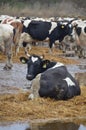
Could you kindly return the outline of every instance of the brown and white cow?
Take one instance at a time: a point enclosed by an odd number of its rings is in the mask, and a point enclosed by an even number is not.
[[[86,58],[86,22],[81,20],[82,21],[76,21],[72,24],[76,24],[74,31],[74,33],[73,37],[78,47],[78,50],[77,50],[79,53],[79,57],[81,57]]]

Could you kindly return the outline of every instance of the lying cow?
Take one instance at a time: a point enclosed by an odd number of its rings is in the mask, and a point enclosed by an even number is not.
[[[0,51],[4,53],[4,55],[5,53],[7,57],[7,61],[5,66],[4,69],[11,69],[12,67],[12,60],[11,62],[12,58],[12,47],[13,41],[14,31],[15,33],[13,26],[5,24],[0,24]]]
[[[40,42],[40,41],[49,42],[50,53],[52,48],[52,47],[54,43],[58,40],[60,43],[63,40],[66,35],[67,35],[71,36],[72,34],[73,26],[71,24],[72,21],[69,21],[65,23],[60,21],[58,22],[42,21],[29,20],[25,20],[23,23],[23,28],[21,36],[19,41],[19,45],[20,47],[23,43],[23,42],[25,43]]]
[[[53,98],[59,100],[66,100],[78,95],[80,95],[81,91],[80,92],[80,88],[77,82],[68,71],[66,67],[65,68],[64,64],[57,62],[53,62],[48,60],[44,60],[44,59],[36,55],[33,55],[28,58],[30,59],[28,59],[24,57],[20,57],[20,61],[23,63],[27,63],[27,73],[26,78],[29,80],[33,80],[32,87],[32,94],[29,95],[29,99],[33,99],[35,97],[39,97],[37,96],[44,97],[48,97]]]

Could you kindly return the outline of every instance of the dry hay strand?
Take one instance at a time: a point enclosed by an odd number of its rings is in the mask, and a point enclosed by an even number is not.
[[[86,87],[82,87],[81,90],[82,90],[82,94],[66,101],[59,100],[59,101],[54,100],[49,98],[37,98],[33,100],[28,100],[28,98],[29,92],[24,92],[16,94],[8,94],[0,95],[0,121],[16,121],[20,120],[35,119],[42,119],[57,118],[59,119],[70,118],[68,119],[73,118],[86,117]]]
[[[32,48],[30,52],[29,53],[29,54],[33,54],[40,55],[38,56],[44,55],[45,59],[47,59],[58,62],[61,62],[65,64],[76,64],[79,62],[77,60],[69,59],[65,57],[60,56],[62,53],[62,51],[55,48],[53,48],[53,53],[51,54],[49,53],[49,49],[50,48],[46,47],[41,46],[43,47],[39,46],[32,46]],[[14,54],[12,58],[14,63],[18,62],[19,63],[21,62],[19,60],[20,56],[26,56],[24,53],[24,48],[20,48],[20,50],[18,54],[17,55],[16,57]],[[0,62],[4,62],[3,61],[5,62],[6,58],[6,56],[1,53],[0,56]],[[14,49],[13,47],[13,51],[14,53]]]

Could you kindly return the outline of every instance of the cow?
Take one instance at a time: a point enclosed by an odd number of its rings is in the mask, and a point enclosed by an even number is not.
[[[0,23],[4,24],[7,24],[12,25],[15,29],[15,34],[13,40],[15,47],[15,55],[16,53],[16,56],[19,51],[19,46],[18,45],[20,37],[23,27],[22,20],[18,19],[17,19],[14,17],[10,18],[12,17],[10,17],[3,19],[4,20]]]
[[[48,97],[58,100],[67,100],[75,96],[80,95],[81,92],[80,87],[78,83],[74,78],[68,71],[66,67],[63,63],[50,61],[51,60],[47,60],[40,56],[34,55],[30,55],[29,58],[24,57],[20,57],[20,61],[24,64],[27,64],[27,72],[26,76],[27,80],[32,80],[32,92],[29,96],[29,99],[34,99],[32,98],[38,97],[38,96],[47,98]]]
[[[79,50],[76,50],[80,53],[78,55],[80,59],[81,57],[86,58],[86,22],[81,20],[82,21],[75,21],[72,23],[76,25],[74,28],[74,35],[72,35],[74,40],[75,40],[75,41],[77,45],[77,49]]]
[[[6,24],[0,24],[0,51],[4,53],[4,55],[5,53],[7,57],[7,61],[6,64],[4,68],[5,69],[7,70],[12,68],[12,52],[13,38],[15,32],[15,28],[14,30],[13,26]]]
[[[71,36],[72,34],[73,26],[71,24],[72,21],[69,21],[65,23],[61,21],[57,22],[44,21],[26,20],[23,23],[23,28],[21,36],[20,35],[19,46],[20,46],[24,43],[22,42],[27,43],[38,42],[42,41],[47,42],[49,42],[50,53],[51,51],[52,53],[52,47],[55,42],[56,41],[58,40],[60,42],[63,40],[66,35],[67,35]]]

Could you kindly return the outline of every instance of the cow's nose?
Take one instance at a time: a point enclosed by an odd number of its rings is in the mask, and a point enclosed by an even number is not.
[[[29,74],[30,75],[26,75],[26,79],[28,80],[32,80],[33,78],[33,76]]]

